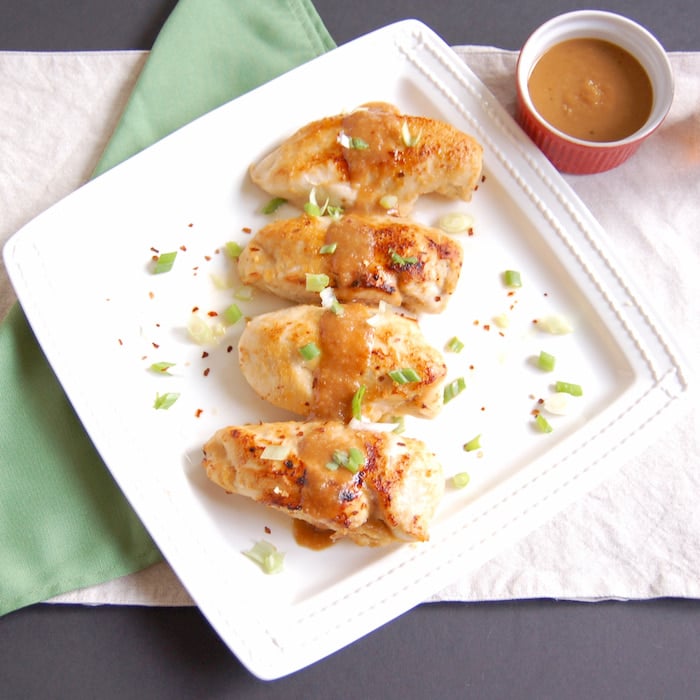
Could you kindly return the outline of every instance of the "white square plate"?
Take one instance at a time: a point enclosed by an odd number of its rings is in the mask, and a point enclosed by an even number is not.
[[[433,32],[414,20],[387,27],[333,51],[208,114],[76,191],[18,232],[4,248],[7,266],[21,303],[48,358],[101,456],[186,588],[230,648],[253,673],[265,679],[280,677],[318,660],[408,610],[528,532],[602,479],[685,392],[687,380],[674,350],[601,244],[597,222],[484,86]],[[258,400],[239,372],[235,347],[243,323],[230,327],[219,344],[204,349],[189,340],[185,328],[195,306],[208,323],[233,300],[232,291],[214,283],[231,275],[223,244],[232,239],[244,244],[268,219],[259,212],[268,197],[249,182],[247,167],[306,122],[376,100],[392,102],[405,112],[441,118],[477,137],[485,147],[485,179],[469,205],[425,196],[414,217],[433,225],[442,212],[465,211],[474,217],[474,236],[462,236],[466,259],[458,290],[444,315],[421,318],[425,335],[440,349],[455,334],[467,345],[460,354],[448,354],[450,379],[464,375],[468,388],[433,421],[407,420],[407,433],[423,438],[442,460],[447,476],[467,470],[472,480],[464,490],[448,488],[427,544],[370,549],[342,543],[318,553],[295,544],[288,519],[209,484],[200,466],[201,446],[217,428],[232,424],[293,417]],[[532,412],[557,379],[578,383],[585,388],[567,416],[551,416],[552,434],[534,430]],[[240,553],[264,537],[286,553],[284,573],[268,577]],[[155,276],[148,270],[153,250],[179,252],[172,272]],[[574,326],[573,334],[547,335],[536,322],[562,313]],[[252,302],[238,302],[248,316],[285,304],[259,292]],[[542,349],[557,357],[557,369],[552,375],[537,370],[532,360]],[[501,280],[504,269],[520,270],[524,285],[511,296]],[[155,393],[180,392],[180,399],[168,410],[153,410]],[[177,363],[169,375],[155,376],[148,368],[156,360]],[[461,445],[481,433],[482,450],[467,454]],[[274,215],[292,215],[289,206]]]

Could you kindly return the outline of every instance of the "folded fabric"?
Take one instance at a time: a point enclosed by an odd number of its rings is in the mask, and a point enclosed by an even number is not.
[[[119,490],[81,426],[36,341],[19,306],[15,305],[0,326],[0,557],[0,615],[63,592],[133,572],[161,559],[159,551]],[[94,172],[98,175],[204,113],[335,46],[309,0],[180,0],[160,33],[117,128]]]

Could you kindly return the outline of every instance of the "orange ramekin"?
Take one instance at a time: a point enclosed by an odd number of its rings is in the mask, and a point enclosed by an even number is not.
[[[625,162],[661,124],[670,110],[674,88],[673,74],[667,54],[656,38],[640,25],[629,19],[613,13],[602,11],[584,10],[562,14],[548,21],[532,33],[521,49],[516,67],[517,97],[516,119],[524,130],[559,171],[574,174],[590,174],[609,170]],[[528,91],[528,81],[535,64],[544,53],[558,43],[576,38],[589,38],[600,39],[618,45],[636,58],[648,74],[653,88],[653,102],[650,114],[644,126],[624,139],[611,142],[599,142],[587,141],[570,136],[554,127],[542,118],[535,108]]]

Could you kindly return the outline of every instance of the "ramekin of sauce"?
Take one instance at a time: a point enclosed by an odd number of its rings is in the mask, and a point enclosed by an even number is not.
[[[628,159],[665,119],[673,100],[673,76],[669,60],[662,46],[646,29],[629,19],[613,13],[587,10],[567,13],[549,20],[532,34],[521,49],[516,70],[517,92],[517,120],[526,132],[560,172],[582,174],[601,172],[616,167]]]

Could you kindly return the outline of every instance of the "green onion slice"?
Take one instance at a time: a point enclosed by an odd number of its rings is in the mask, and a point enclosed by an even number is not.
[[[553,430],[553,428],[542,414],[538,414],[535,418],[535,424],[539,431],[545,433],[551,433]]]
[[[337,248],[337,242],[326,244],[319,249],[319,253],[323,255],[333,254]]]
[[[464,344],[458,337],[454,336],[447,342],[446,346],[446,350],[450,352],[457,353],[461,352],[464,348]]]
[[[241,301],[251,301],[253,298],[253,287],[248,285],[243,285],[237,289],[234,293],[235,298]]]
[[[417,371],[412,368],[408,367],[390,371],[388,374],[391,379],[396,383],[401,385],[411,383],[420,382],[421,378]]]
[[[309,361],[314,359],[319,356],[321,352],[318,346],[314,342],[310,342],[305,345],[299,348],[299,352],[303,359]]]
[[[404,121],[402,124],[401,133],[403,142],[406,147],[412,147],[416,146],[420,142],[422,135],[422,130],[419,130],[417,134],[413,135],[410,131],[407,121]]]
[[[445,386],[443,392],[443,403],[446,404],[466,389],[466,383],[464,377],[459,377]]]
[[[306,273],[306,291],[316,292],[320,292],[328,286],[330,282],[328,275],[321,273],[316,274],[310,273]]]
[[[361,385],[356,391],[353,396],[351,405],[353,418],[357,420],[361,420],[362,412],[362,402],[364,398],[366,391],[366,385]]]
[[[176,392],[168,392],[163,394],[156,393],[156,398],[153,405],[153,408],[162,410],[166,410],[170,408],[179,398],[180,394]]]
[[[268,202],[262,209],[262,214],[269,215],[273,213],[281,206],[286,203],[287,199],[279,197],[275,197]]]
[[[583,396],[583,391],[581,386],[577,384],[566,382],[560,381],[555,382],[555,391],[569,394],[573,396]]]
[[[416,264],[418,262],[418,258],[415,256],[410,256],[406,257],[402,256],[395,251],[390,249],[389,253],[391,257],[392,262],[397,265],[404,266]]]
[[[158,373],[169,374],[168,370],[175,365],[175,363],[164,361],[160,361],[162,362],[157,362],[150,365],[149,370]]]
[[[225,245],[225,250],[228,256],[233,259],[237,259],[243,251],[243,247],[238,243],[234,241],[228,241]]]
[[[326,464],[326,468],[333,470],[342,467],[347,469],[353,473],[357,473],[361,467],[365,465],[365,455],[358,447],[352,447],[347,450],[334,450],[331,461]]]
[[[556,362],[556,360],[554,356],[544,351],[541,351],[537,359],[537,364],[538,368],[544,371],[550,372],[554,370]]]
[[[265,447],[260,455],[260,458],[275,461],[281,461],[287,459],[291,451],[290,446],[285,444],[273,444],[265,446]]]
[[[241,552],[254,562],[259,565],[263,572],[267,574],[274,574],[279,573],[283,570],[284,554],[278,550],[274,545],[264,539],[256,542],[250,550]]]
[[[451,234],[460,234],[469,231],[473,226],[473,217],[467,214],[459,212],[455,212],[445,214],[438,219],[438,227],[446,233]]]
[[[464,451],[469,452],[477,450],[481,448],[481,444],[480,440],[481,436],[480,434],[470,440],[466,443],[463,446]]]
[[[172,252],[160,254],[155,262],[155,265],[153,271],[154,274],[159,274],[167,272],[171,270],[177,256],[177,250]]]
[[[394,195],[385,195],[380,198],[379,203],[382,208],[386,210],[390,210],[395,209],[398,205],[398,197]]]
[[[236,303],[232,303],[222,314],[224,319],[229,325],[233,325],[237,323],[243,316],[242,312]]]
[[[452,483],[454,487],[460,489],[466,487],[470,481],[470,475],[466,472],[461,472],[456,474],[452,478]]]
[[[504,273],[504,283],[507,287],[514,288],[518,288],[522,286],[521,275],[519,271],[513,270],[506,270]]]

